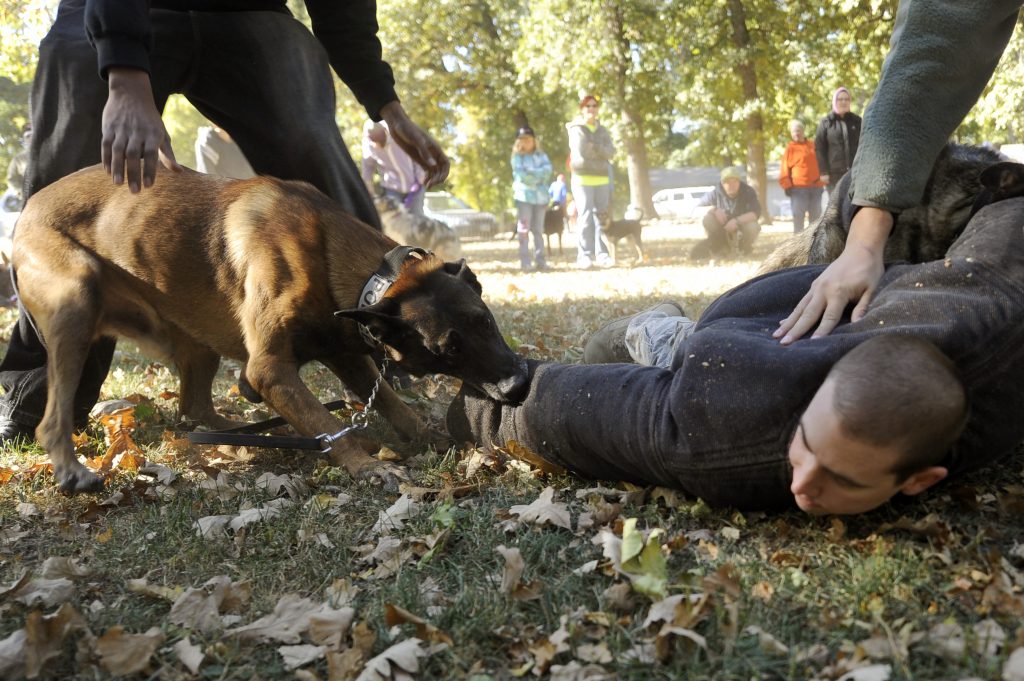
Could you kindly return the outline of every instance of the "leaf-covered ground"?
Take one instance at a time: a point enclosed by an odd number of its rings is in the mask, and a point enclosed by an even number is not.
[[[412,483],[396,494],[352,479],[317,456],[299,452],[189,446],[174,418],[176,381],[171,370],[122,346],[103,398],[118,399],[78,440],[79,453],[109,475],[106,495],[69,498],[57,495],[41,449],[0,449],[0,678],[305,679],[929,679],[1024,679],[1024,576],[1022,455],[997,468],[856,519],[716,511],[674,492],[587,481],[531,467],[524,452],[436,451],[400,441],[378,422],[371,429],[386,449],[410,456]],[[513,241],[469,243],[464,250],[510,343],[529,357],[578,362],[585,338],[604,321],[671,297],[696,316],[720,293],[755,272],[755,260],[693,265],[684,256],[700,232],[695,224],[654,223],[645,230],[649,263],[581,273],[572,269],[571,234],[551,273],[520,274]],[[432,376],[402,393],[425,417],[440,425],[456,384]],[[268,416],[232,389],[238,366],[226,362],[215,388],[217,407],[236,418],[254,420]],[[305,376],[325,400],[339,396],[339,388],[320,367],[309,367]],[[760,259],[785,236],[789,223],[778,223],[764,234],[753,257]]]

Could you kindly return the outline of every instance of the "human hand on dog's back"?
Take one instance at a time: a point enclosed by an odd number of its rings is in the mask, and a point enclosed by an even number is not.
[[[773,337],[780,338],[784,345],[800,338],[817,323],[818,327],[813,334],[813,338],[827,335],[835,328],[849,303],[857,301],[850,320],[858,321],[865,313],[884,271],[883,257],[886,241],[895,221],[891,213],[883,209],[871,207],[861,207],[854,216],[845,247],[841,255],[816,278],[808,292],[789,316],[781,322]]]
[[[101,127],[102,133],[101,154],[103,166],[112,177],[115,184],[121,185],[127,178],[130,191],[135,194],[143,187],[151,187],[155,179],[157,159],[169,170],[180,172],[181,166],[176,162],[168,135],[154,101],[149,74],[142,69],[123,67],[111,67],[108,72],[108,98],[103,111]]]
[[[381,117],[387,122],[389,132],[402,149],[408,153],[427,173],[424,184],[427,188],[445,182],[450,169],[450,161],[437,142],[410,119],[397,99],[383,106],[380,110]]]

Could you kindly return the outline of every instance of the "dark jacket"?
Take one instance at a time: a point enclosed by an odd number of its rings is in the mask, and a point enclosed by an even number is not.
[[[376,3],[372,0],[306,0],[305,4],[312,22],[313,33],[326,50],[331,66],[374,120],[380,120],[379,110],[386,104],[398,99],[394,89],[394,77],[391,68],[382,58],[382,48],[377,35]],[[110,66],[128,66],[150,71],[149,52],[151,44],[149,9],[208,12],[273,11],[289,14],[285,0],[152,0],[87,0],[85,22],[89,38],[97,50],[100,73],[104,78]]]
[[[862,122],[860,117],[850,111],[841,118],[835,112],[821,119],[815,135],[815,150],[820,173],[829,175],[829,185],[833,186],[851,169],[858,149]]]
[[[614,157],[615,149],[608,129],[599,124],[592,130],[580,119],[575,119],[566,125],[569,139],[570,155],[570,166],[573,173],[581,175],[598,176],[607,176],[610,168],[609,162]]]
[[[913,334],[935,343],[958,367],[968,391],[971,414],[966,430],[945,462],[953,475],[978,468],[1011,453],[1024,435],[1024,267],[1024,199],[1010,199],[982,209],[954,245],[947,259],[916,265],[890,264],[866,316],[854,324],[847,319],[829,336],[782,346],[770,334],[803,296],[824,266],[808,266],[775,272],[750,281],[723,295],[706,310],[693,334],[677,350],[672,371],[634,365],[590,365],[532,364],[531,392],[520,406],[502,406],[465,388],[448,413],[449,430],[455,438],[502,446],[510,439],[586,477],[671,486],[716,505],[768,510],[792,505],[787,449],[800,416],[834,363],[853,347],[881,333]]]
[[[703,196],[697,206],[711,206],[725,211],[730,219],[752,211],[759,218],[762,210],[756,191],[749,185],[741,181],[736,197],[729,197],[721,183]]]

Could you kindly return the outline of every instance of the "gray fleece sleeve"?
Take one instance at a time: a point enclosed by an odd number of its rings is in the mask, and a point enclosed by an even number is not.
[[[901,0],[889,51],[875,95],[865,113],[859,147],[853,167],[854,205],[880,207],[897,212],[920,203],[935,160],[952,133],[976,102],[996,67],[1013,31],[1022,2],[1018,0]]]

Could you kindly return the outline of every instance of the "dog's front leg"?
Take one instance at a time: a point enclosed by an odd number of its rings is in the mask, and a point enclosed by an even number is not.
[[[412,409],[401,400],[391,387],[386,379],[382,379],[373,406],[387,419],[400,435],[407,439],[437,439],[438,434],[433,432]],[[364,402],[368,400],[372,389],[380,374],[369,357],[347,355],[338,358],[321,360],[346,386],[357,394]]]
[[[251,385],[266,401],[269,405],[283,417],[303,436],[311,437],[326,433],[336,433],[346,426],[341,420],[334,416],[321,404],[300,379],[297,364],[269,354],[250,355],[245,370],[245,375]],[[387,478],[397,476],[394,467],[370,456],[358,448],[346,437],[332,444],[330,455],[333,461],[355,477],[382,475]]]

